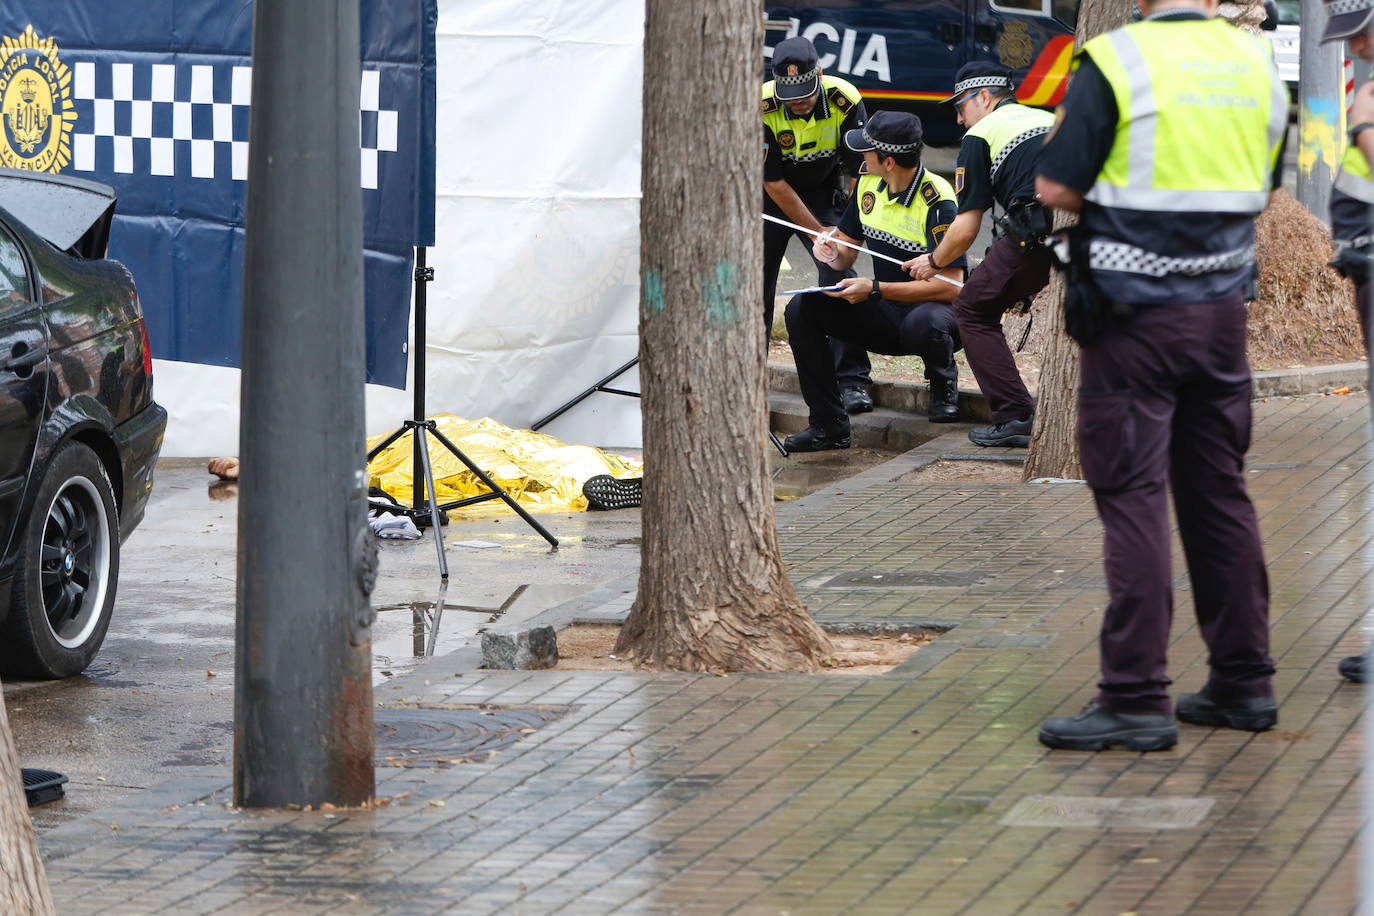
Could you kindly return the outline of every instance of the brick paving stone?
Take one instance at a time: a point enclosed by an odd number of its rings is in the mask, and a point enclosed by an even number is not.
[[[566,713],[485,762],[430,770],[378,769],[378,793],[394,801],[368,812],[243,812],[226,809],[228,774],[162,786],[40,836],[60,912],[67,913],[725,913],[1337,913],[1351,910],[1355,879],[1361,694],[1335,676],[1335,659],[1363,648],[1362,613],[1372,602],[1369,435],[1362,398],[1328,397],[1258,403],[1248,479],[1260,516],[1271,580],[1280,725],[1262,735],[1181,726],[1179,746],[1158,754],[1051,752],[1034,738],[1043,717],[1074,710],[1092,696],[1096,679],[1096,631],[1105,597],[1098,525],[1084,487],[922,482],[905,472],[951,444],[943,440],[777,511],[785,560],[815,617],[829,627],[953,627],[892,674],[870,678],[571,672],[471,672],[413,677],[385,701],[408,708],[472,703],[569,707]],[[1209,799],[1214,805],[1198,827],[1177,830],[1007,827],[1000,819],[1029,795]],[[1176,690],[1195,689],[1205,676],[1205,654],[1191,617],[1191,592],[1176,543],[1176,618],[1170,654]],[[865,572],[961,575],[967,586],[905,585],[842,576]]]

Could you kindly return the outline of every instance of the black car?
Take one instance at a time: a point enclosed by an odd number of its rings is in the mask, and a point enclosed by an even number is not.
[[[54,679],[79,673],[91,662],[106,635],[115,601],[121,545],[143,517],[167,421],[166,411],[152,400],[152,353],[133,278],[123,264],[105,258],[116,195],[108,186],[58,175],[0,168],[0,675]]]

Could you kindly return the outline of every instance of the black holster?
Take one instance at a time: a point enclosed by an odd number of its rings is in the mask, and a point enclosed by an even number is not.
[[[1022,247],[1027,249],[1040,246],[1052,229],[1050,213],[1042,204],[1033,200],[1018,200],[1012,202],[1002,217],[997,220],[998,227],[1005,236]]]
[[[1046,240],[1055,267],[1064,275],[1065,285],[1064,307],[1066,333],[1081,346],[1090,345],[1111,327],[1126,323],[1133,311],[1130,305],[1118,302],[1106,296],[1093,279],[1089,263],[1089,248],[1090,236],[1079,226],[1070,226],[1057,232]]]

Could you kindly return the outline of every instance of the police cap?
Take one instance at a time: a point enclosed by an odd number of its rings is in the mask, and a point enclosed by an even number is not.
[[[909,113],[883,110],[875,113],[862,128],[847,131],[844,138],[846,146],[856,152],[873,151],[888,155],[920,151],[922,146],[923,130],[919,117]]]
[[[994,90],[1001,89],[1014,89],[1013,71],[1003,65],[988,61],[975,61],[964,64],[958,71],[952,95],[941,102],[953,102],[965,93],[985,88]]]
[[[1328,0],[1324,4],[1327,17],[1325,28],[1321,39],[1322,43],[1349,38],[1366,29],[1374,15],[1374,0]]]
[[[772,62],[775,79],[775,93],[777,98],[783,101],[795,101],[810,98],[818,92],[820,85],[820,75],[817,52],[811,41],[805,38],[798,37],[784,40],[775,47]]]

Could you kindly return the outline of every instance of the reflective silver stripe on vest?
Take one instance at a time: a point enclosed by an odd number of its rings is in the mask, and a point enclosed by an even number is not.
[[[1349,196],[1366,203],[1374,204],[1374,181],[1362,177],[1341,169],[1334,180],[1333,188]]]
[[[995,176],[1001,166],[1010,153],[1027,140],[1046,134],[1052,129],[1052,125],[1046,125],[1033,128],[1013,137],[999,152],[992,163],[990,171],[990,177]]]
[[[828,149],[799,154],[794,154],[783,152],[782,154],[785,159],[796,162],[806,162],[835,157],[836,153],[835,149]]]
[[[1252,191],[1149,188],[1125,188],[1097,182],[1086,197],[1099,205],[1127,209],[1185,212],[1246,213],[1260,213],[1267,204],[1269,192],[1264,190]]]
[[[1089,265],[1091,269],[1146,275],[1157,278],[1178,274],[1193,276],[1208,273],[1233,270],[1254,263],[1254,246],[1210,255],[1186,258],[1164,256],[1124,243],[1093,239],[1089,245]]]
[[[915,242],[882,230],[871,227],[865,224],[863,228],[863,233],[866,238],[885,242],[901,249],[917,254],[925,253],[928,249]]]

